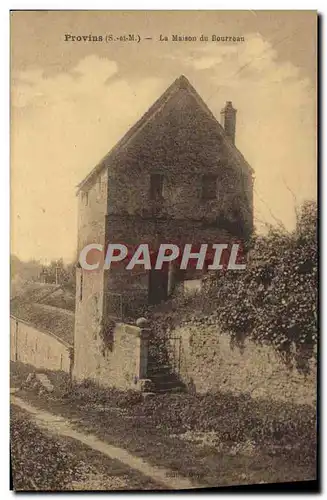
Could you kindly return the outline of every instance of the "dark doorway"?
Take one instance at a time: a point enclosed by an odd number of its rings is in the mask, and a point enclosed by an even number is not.
[[[157,304],[164,300],[166,300],[168,295],[168,266],[163,266],[161,270],[151,269],[149,276],[149,304]]]

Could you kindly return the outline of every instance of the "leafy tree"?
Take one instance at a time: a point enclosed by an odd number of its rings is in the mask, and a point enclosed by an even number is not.
[[[279,227],[271,227],[267,235],[254,238],[248,257],[248,264],[245,271],[235,271],[221,272],[209,277],[206,281],[206,294],[213,298],[217,309],[217,316],[222,327],[232,335],[233,340],[242,346],[246,336],[259,343],[272,345],[287,363],[295,362],[298,369],[304,371],[308,370],[308,360],[316,353],[317,333],[317,208],[316,202],[308,201],[303,204],[297,213],[297,222],[295,230],[289,233]]]

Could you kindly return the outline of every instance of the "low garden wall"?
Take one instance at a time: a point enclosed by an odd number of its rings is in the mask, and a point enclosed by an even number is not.
[[[48,331],[42,331],[36,328],[31,324],[18,318],[10,316],[10,357],[11,361],[19,361],[39,368],[58,371],[59,370],[70,373],[72,366],[72,346]]]
[[[142,380],[146,378],[147,366],[148,344],[148,330],[137,326],[123,323],[116,323],[113,329],[111,346],[103,351],[101,339],[97,336],[84,338],[81,334],[75,344],[75,360],[73,376],[76,381],[80,382],[86,379],[91,379],[103,387],[114,387],[118,389],[125,390],[131,389],[140,390],[142,385]],[[83,333],[84,329],[76,332]]]
[[[169,351],[176,367],[178,365],[179,375],[183,382],[197,392],[202,393],[213,391],[231,392],[236,394],[247,393],[254,397],[286,401],[298,404],[306,404],[315,405],[317,389],[317,368],[314,358],[309,361],[309,371],[305,374],[300,372],[294,367],[287,367],[277,354],[273,347],[266,345],[260,346],[251,341],[247,340],[242,348],[231,344],[230,336],[219,331],[216,325],[188,325],[175,328],[170,334],[173,340]],[[177,337],[180,342],[175,342]]]

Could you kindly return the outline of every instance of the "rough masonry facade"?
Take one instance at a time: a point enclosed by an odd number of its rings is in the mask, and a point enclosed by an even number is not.
[[[229,101],[222,111],[222,127],[201,98],[185,77],[180,76],[81,183],[78,190],[79,204],[78,253],[87,243],[122,243],[137,246],[141,243],[148,243],[154,250],[162,243],[175,243],[181,245],[188,243],[200,244],[245,239],[251,234],[253,226],[253,185],[252,170],[235,145],[236,111]],[[94,372],[96,365],[102,366],[102,360],[96,363],[93,358],[101,357],[99,333],[101,323],[108,315],[124,321],[136,316],[143,305],[160,302],[168,297],[179,278],[173,268],[166,272],[156,271],[136,272],[126,271],[123,266],[116,266],[112,269],[88,272],[79,268],[77,274],[75,341],[75,376],[79,377],[84,373]],[[87,370],[86,363],[94,368]]]

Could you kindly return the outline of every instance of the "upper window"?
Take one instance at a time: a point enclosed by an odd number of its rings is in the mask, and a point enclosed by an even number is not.
[[[87,206],[88,204],[88,193],[89,192],[86,191],[82,192],[82,200],[83,204]]]
[[[208,200],[215,199],[217,195],[217,176],[213,175],[204,175],[202,178],[202,199]]]
[[[164,176],[161,174],[151,174],[150,181],[150,199],[153,200],[158,200],[162,199],[163,195],[163,190]]]

